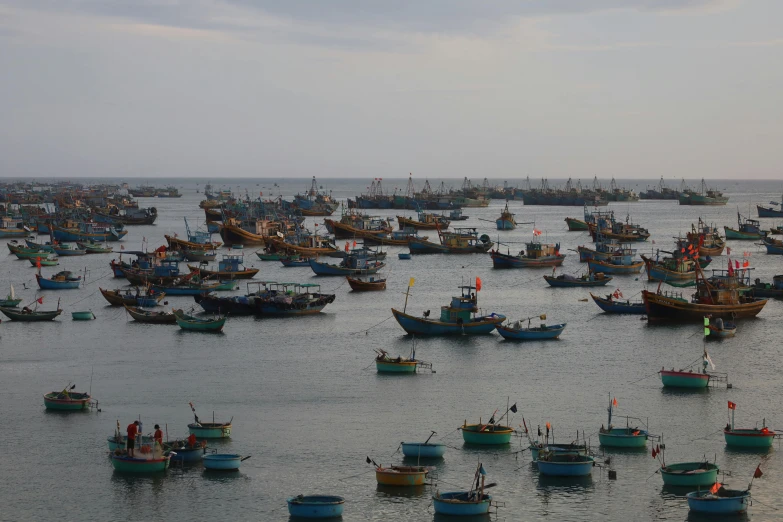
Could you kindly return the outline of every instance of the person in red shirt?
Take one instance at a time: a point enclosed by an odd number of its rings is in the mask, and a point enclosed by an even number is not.
[[[195,435],[191,433],[188,438],[187,441],[190,448],[195,447],[196,441],[196,437]]]
[[[139,431],[139,421],[137,420],[127,426],[127,452],[130,457],[134,457],[135,439]]]
[[[163,444],[163,433],[160,428],[160,427],[157,423],[155,426],[155,430],[153,437],[154,441],[158,443],[162,448]]]

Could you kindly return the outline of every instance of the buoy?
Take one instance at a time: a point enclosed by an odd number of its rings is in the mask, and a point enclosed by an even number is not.
[[[617,474],[616,470],[609,470],[608,473],[608,478],[611,480],[616,480],[617,478]]]

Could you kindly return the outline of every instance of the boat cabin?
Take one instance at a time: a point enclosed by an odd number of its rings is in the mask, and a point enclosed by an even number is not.
[[[453,296],[449,305],[441,306],[441,322],[456,323],[470,322],[472,314],[478,312],[477,304],[476,287],[467,285],[459,287],[461,291],[461,296]]]
[[[233,255],[225,254],[219,262],[218,265],[218,272],[239,272],[244,271],[243,260],[243,255]]]

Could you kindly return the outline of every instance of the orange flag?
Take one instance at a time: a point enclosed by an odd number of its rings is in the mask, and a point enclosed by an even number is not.
[[[710,491],[712,494],[716,494],[720,488],[720,485],[717,481],[712,487],[710,490]]]
[[[733,410],[737,409],[736,408],[736,404],[730,401],[728,401],[728,409]]]
[[[482,283],[480,278],[478,277],[476,277],[476,284],[475,284],[477,292],[478,291],[480,291],[482,287]]]
[[[618,402],[616,398],[613,398],[612,403],[613,406],[616,407],[618,406]]]

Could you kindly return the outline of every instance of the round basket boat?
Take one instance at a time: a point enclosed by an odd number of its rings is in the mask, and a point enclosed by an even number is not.
[[[447,446],[442,443],[428,443],[408,442],[410,443],[401,442],[402,452],[405,457],[426,458],[441,458],[445,453]]]
[[[250,457],[243,457],[238,454],[208,454],[203,456],[203,463],[206,470],[217,471],[238,471],[240,467],[240,463]]]
[[[716,482],[719,469],[718,465],[711,463],[702,461],[700,462],[690,462],[676,463],[661,467],[660,470],[664,485],[675,486],[684,486],[701,487],[710,486]]]
[[[299,495],[299,496],[287,499],[289,514],[294,517],[320,519],[338,517],[342,515],[345,501],[343,497],[335,496],[318,495],[308,496]]]
[[[489,513],[492,497],[487,494],[481,495],[476,493],[471,496],[469,492],[459,491],[461,492],[450,492],[438,493],[432,497],[434,510],[436,514],[458,516],[481,515]]]
[[[75,312],[72,312],[72,319],[75,321],[79,321],[92,320],[96,318],[92,311],[79,311]]]
[[[475,425],[464,425],[460,428],[462,432],[464,442],[469,444],[484,445],[502,445],[509,444],[514,430],[508,426],[492,425],[483,425],[477,424]]]

